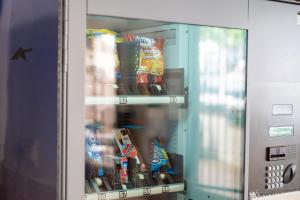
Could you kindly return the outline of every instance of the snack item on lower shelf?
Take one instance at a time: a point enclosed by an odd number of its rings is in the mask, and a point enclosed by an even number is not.
[[[115,130],[115,136],[116,142],[122,155],[126,157],[132,158],[136,159],[138,165],[139,163],[141,170],[142,171],[146,171],[146,165],[144,162],[140,153],[137,149],[136,145],[133,143],[133,139],[131,138],[130,133],[128,129],[117,129],[119,130]]]
[[[167,173],[174,175],[174,171],[171,166],[167,152],[166,152],[162,142],[160,138],[158,138],[158,137],[154,139],[153,144],[153,158],[151,164],[151,169],[152,173],[156,173],[161,171],[162,167],[165,167]]]
[[[96,163],[98,169],[97,172],[97,176],[101,177],[104,176],[104,171],[102,163],[102,156],[99,149],[100,149],[101,143],[99,139],[97,139],[96,134],[97,133],[93,132],[92,131],[87,129],[86,132],[86,150],[87,158],[91,160],[89,161],[92,162]],[[92,177],[94,176],[93,174]]]
[[[128,159],[125,157],[121,157],[120,160],[121,169],[120,170],[120,181],[123,185],[124,184],[129,182],[128,173]]]

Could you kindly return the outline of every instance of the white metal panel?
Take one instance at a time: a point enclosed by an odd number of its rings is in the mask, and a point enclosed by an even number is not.
[[[67,179],[66,184],[67,195],[66,200],[80,200],[84,198],[84,161],[85,157],[84,142],[85,141],[84,134],[84,83],[85,49],[85,40],[86,18],[86,4],[84,1],[70,0],[67,2],[69,3],[66,16],[69,17],[66,22],[67,29],[66,36],[68,38],[66,42],[67,54],[67,65],[68,69],[66,69],[68,74],[67,85],[67,144],[67,170],[66,175]]]
[[[94,15],[102,15],[124,17],[132,18],[149,19],[161,21],[177,22],[225,27],[240,28],[247,28],[248,6],[248,0],[162,0],[119,0],[88,0],[88,13]]]
[[[300,61],[299,53],[300,36],[300,25],[297,24],[297,14],[300,10],[300,5],[288,4],[289,3],[276,2],[261,0],[251,0],[249,8],[250,12],[249,23],[249,60],[248,81],[251,82],[300,82],[299,75],[300,71],[299,65]]]

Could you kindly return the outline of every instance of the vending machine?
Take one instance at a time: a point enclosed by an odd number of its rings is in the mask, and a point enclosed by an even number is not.
[[[62,0],[58,1],[18,0],[0,0],[0,200],[116,200],[121,199],[150,200],[256,200],[259,196],[300,190],[299,173],[299,96],[300,90],[299,79],[300,9],[298,0],[271,1],[267,0],[191,0],[184,1],[160,0]]]
[[[108,1],[89,0],[86,7],[80,3],[69,2],[67,13],[66,46],[65,74],[66,80],[66,110],[65,123],[66,141],[65,164],[66,174],[64,199],[108,200],[121,199],[150,199],[189,200],[210,199],[227,200],[244,198],[244,165],[245,153],[244,148],[245,140],[247,44],[247,31],[242,17],[238,20],[224,15],[225,19],[215,21],[202,17],[191,17],[185,9],[184,17],[179,11],[184,3],[175,3],[174,10],[168,10],[165,2],[142,4],[137,1],[124,3],[119,1]],[[192,12],[197,13],[192,7],[201,5],[191,1],[187,6]],[[227,25],[221,22],[226,19]],[[226,13],[220,12],[220,16]]]

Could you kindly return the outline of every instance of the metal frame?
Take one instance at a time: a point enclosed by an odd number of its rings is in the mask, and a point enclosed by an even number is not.
[[[62,127],[62,145],[64,145],[62,152],[63,156],[62,169],[63,173],[61,189],[61,200],[78,200],[84,198],[84,133],[84,120],[84,87],[83,83],[84,79],[85,41],[86,14],[97,15],[102,15],[155,20],[215,26],[246,29],[248,25],[248,0],[233,0],[227,1],[209,0],[193,0],[185,1],[163,0],[165,1],[154,0],[150,2],[134,0],[124,2],[124,0],[112,0],[108,1],[104,0],[65,0],[64,19],[64,66],[63,71],[65,83],[65,93],[63,103],[63,110],[62,123],[66,125]],[[169,9],[169,5],[172,5],[172,9]],[[230,3],[230,8],[226,9]]]
[[[92,15],[103,15],[121,17],[131,18],[148,19],[152,20],[173,22],[204,25],[246,29],[248,22],[248,0],[222,0],[224,1],[216,0],[188,0],[184,1],[164,0],[165,1],[157,0],[148,1],[132,0],[124,2],[124,0],[112,0],[108,1],[102,0],[88,0],[88,13]]]
[[[65,59],[64,74],[65,72],[67,94],[65,97],[66,111],[65,120],[66,126],[64,130],[64,134],[66,139],[65,156],[65,180],[63,184],[65,188],[63,192],[65,195],[63,200],[78,200],[83,198],[84,190],[84,133],[84,120],[84,96],[84,76],[85,54],[85,40],[86,18],[86,2],[78,0],[67,0],[65,7]]]

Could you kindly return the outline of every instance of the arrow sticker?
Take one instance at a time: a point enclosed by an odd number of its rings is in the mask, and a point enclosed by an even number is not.
[[[14,53],[14,54],[11,59],[11,60],[15,60],[22,59],[27,61],[27,59],[26,54],[30,52],[32,52],[32,48],[29,48],[25,49],[21,47]]]

